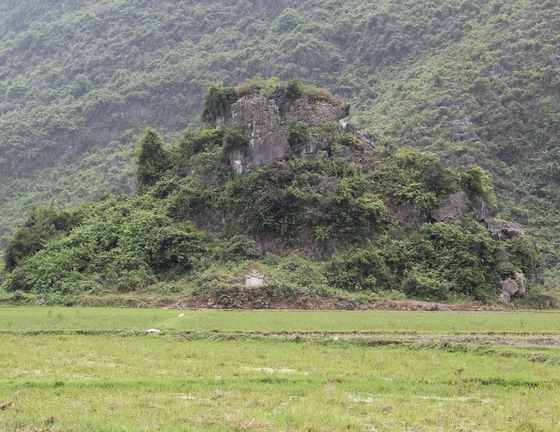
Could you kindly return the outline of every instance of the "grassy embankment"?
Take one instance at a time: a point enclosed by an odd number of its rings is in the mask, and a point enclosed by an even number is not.
[[[457,337],[494,337],[499,335],[527,343],[531,338],[555,340],[560,333],[558,313],[447,313],[337,312],[237,312],[109,309],[5,308],[0,309],[0,430],[112,431],[185,430],[556,430],[560,421],[557,391],[560,353],[556,347],[512,346],[458,342]],[[143,336],[145,329],[157,326],[163,334]]]

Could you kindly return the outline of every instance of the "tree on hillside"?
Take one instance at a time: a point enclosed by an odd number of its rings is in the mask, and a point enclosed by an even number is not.
[[[139,142],[137,157],[137,174],[139,185],[144,186],[154,185],[166,172],[168,164],[168,157],[163,147],[162,137],[153,129],[147,129],[144,133]]]

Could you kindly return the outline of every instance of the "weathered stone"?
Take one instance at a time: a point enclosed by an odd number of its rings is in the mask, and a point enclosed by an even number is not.
[[[492,218],[496,216],[498,212],[498,209],[490,209],[483,204],[477,211],[475,218],[477,221],[482,222],[486,221],[488,218]]]
[[[515,281],[509,278],[507,278],[507,279],[501,282],[501,287],[504,293],[505,291],[509,296],[513,296],[514,295],[519,291],[519,287]]]
[[[369,146],[374,147],[377,140],[377,137],[373,134],[363,132],[357,129],[355,125],[340,118],[339,123],[341,125],[344,132],[352,134],[365,143],[371,145]]]
[[[237,126],[246,127],[251,133],[251,139],[248,150],[234,150],[229,153],[229,162],[234,171],[239,174],[264,165],[276,160],[282,160],[292,155],[292,151],[288,142],[289,132],[282,123],[282,119],[279,113],[279,108],[275,100],[268,100],[263,97],[252,98],[244,97],[231,105],[231,122]]]
[[[471,122],[469,115],[464,115],[462,119],[454,123],[453,125],[455,132],[455,141],[461,141],[476,140],[477,138],[474,132],[469,131],[469,126]]]
[[[508,303],[511,301],[511,296],[505,291],[501,293],[500,296],[501,299]]]
[[[470,168],[476,164],[476,160],[473,156],[465,155],[460,157],[456,156],[450,156],[442,159],[441,161],[443,165],[448,166],[457,166],[466,168]]]
[[[498,271],[509,270],[512,266],[512,265],[509,260],[510,256],[508,252],[504,249],[499,249],[496,254],[497,268]]]
[[[332,153],[333,158],[334,157],[338,157],[342,158],[347,159],[347,160],[352,158],[354,154],[354,151],[348,147],[343,145],[341,145],[335,149]]]
[[[389,206],[390,211],[394,213],[398,213],[403,219],[405,221],[410,224],[414,225],[419,226],[427,221],[426,217],[417,214],[413,205],[411,204],[402,204],[398,205],[393,205]]]
[[[435,303],[433,304],[429,304],[423,307],[422,310],[425,311],[447,311],[451,310],[446,306],[441,304]]]
[[[492,239],[497,240],[503,241],[512,239],[520,235],[525,235],[522,227],[520,224],[512,222],[496,221],[495,220],[487,222],[487,227],[491,234]]]
[[[465,212],[465,202],[466,194],[463,192],[458,192],[450,197],[442,200],[440,204],[440,208],[431,211],[430,215],[432,219],[438,222],[442,222],[447,224],[451,223],[453,219],[462,218]]]
[[[514,276],[515,281],[518,288],[518,290],[515,295],[518,296],[523,296],[526,292],[527,285],[524,274],[522,273],[515,273]]]
[[[540,268],[536,269],[535,268],[531,282],[532,285],[541,284],[541,285],[544,284],[545,280],[544,273],[543,275],[543,270]]]
[[[156,334],[161,333],[161,330],[153,328],[149,329],[148,329],[144,332],[147,334]]]
[[[36,306],[43,306],[45,303],[46,302],[44,298],[42,298],[38,300],[33,304]]]
[[[364,133],[348,122],[339,122],[349,114],[350,105],[342,105],[338,102],[324,99],[314,100],[303,98],[289,102],[284,96],[285,86],[278,86],[274,92],[275,96],[271,99],[257,95],[244,96],[231,105],[223,118],[218,119],[217,123],[231,122],[234,127],[244,128],[252,135],[247,149],[235,149],[228,152],[228,163],[236,173],[240,174],[265,165],[274,161],[284,160],[296,155],[310,154],[327,156],[332,144],[345,133],[350,133],[363,141],[368,151],[374,144],[376,139],[374,135]],[[296,143],[290,141],[290,126],[296,122],[304,124],[309,128],[307,139]],[[354,158],[354,149],[347,150],[338,150],[344,154],[345,159]],[[325,125],[332,129],[332,133],[320,133],[321,129]]]
[[[355,298],[349,299],[346,305],[346,309],[349,310],[355,310],[357,309],[359,305]]]

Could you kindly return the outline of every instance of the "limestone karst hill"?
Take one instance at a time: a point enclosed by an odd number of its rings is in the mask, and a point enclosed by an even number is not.
[[[54,196],[59,206],[67,207],[108,192],[132,192],[134,171],[132,151],[143,128],[153,126],[170,142],[178,140],[186,127],[200,125],[201,99],[209,84],[217,81],[233,86],[258,75],[288,80],[296,76],[332,90],[334,95],[352,103],[352,123],[377,137],[379,145],[393,150],[405,146],[430,151],[446,158],[472,157],[492,175],[503,219],[519,221],[539,243],[548,273],[553,276],[559,259],[558,116],[558,25],[560,5],[545,0],[461,0],[450,2],[415,0],[371,2],[360,0],[311,0],[303,2],[231,0],[218,2],[135,1],[25,0],[0,2],[0,234],[7,236],[35,203],[48,203]]]
[[[188,295],[225,292],[251,268],[268,273],[270,292],[299,293],[345,299],[351,296],[364,301],[389,297],[444,301],[453,300],[492,302],[527,296],[542,283],[538,252],[519,224],[499,220],[487,174],[470,159],[448,161],[446,166],[438,157],[406,147],[393,153],[376,144],[375,136],[362,132],[346,119],[350,107],[327,92],[294,79],[286,84],[275,80],[252,80],[238,87],[211,86],[204,99],[203,117],[209,124],[186,132],[181,140],[166,147],[157,131],[148,128],[140,140],[137,156],[137,194],[132,198],[108,195],[71,211],[37,206],[9,240],[5,258],[8,273],[3,288],[20,296],[39,296],[51,303],[73,304],[84,296],[136,292]]]

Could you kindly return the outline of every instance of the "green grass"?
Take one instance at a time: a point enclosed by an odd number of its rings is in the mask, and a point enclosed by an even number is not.
[[[556,431],[560,423],[558,388],[560,384],[560,351],[557,347],[503,346],[490,344],[448,343],[446,338],[453,333],[487,334],[500,331],[525,336],[545,333],[560,334],[555,323],[559,313],[403,313],[381,312],[235,312],[117,309],[0,308],[0,417],[0,431],[219,431],[264,430],[293,431],[433,431],[446,430],[481,431]],[[435,339],[431,342],[386,343],[367,336],[337,339],[331,334],[316,334],[309,338],[297,337],[294,332],[347,332],[356,330],[391,333],[416,331]],[[166,330],[163,334],[143,336],[143,331],[151,326]],[[290,332],[283,337],[266,335],[256,332]]]
[[[12,307],[0,309],[0,332],[33,332],[57,330],[70,331],[92,330],[101,331],[142,331],[154,327],[161,330],[176,331],[286,332],[358,332],[395,333],[410,332],[432,334],[506,333],[560,333],[560,314],[556,312],[537,313],[533,312],[501,313],[465,313],[387,312],[373,311],[353,312],[341,311],[337,312],[327,311],[310,312],[292,311],[199,311],[185,310],[84,308],[43,307],[39,308]]]
[[[14,403],[0,414],[0,430],[35,430],[50,419],[61,430],[241,430],[245,429],[308,430],[448,430],[462,424],[463,430],[523,430],[523,422],[529,422],[540,430],[552,430],[560,419],[557,409],[558,365],[529,362],[524,359],[481,356],[473,353],[452,353],[441,351],[419,351],[390,347],[379,348],[332,346],[310,343],[275,343],[260,341],[183,341],[172,338],[125,338],[114,336],[46,336],[34,337],[4,336],[1,359],[0,401]]]

